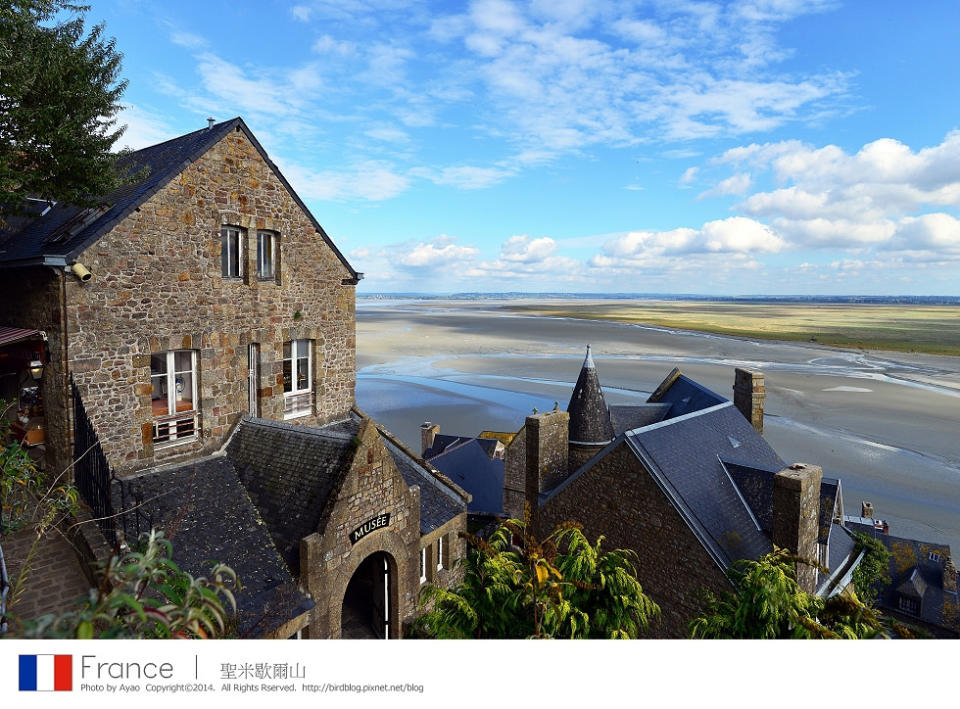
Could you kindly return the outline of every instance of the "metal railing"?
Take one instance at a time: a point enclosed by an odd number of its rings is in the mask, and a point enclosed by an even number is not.
[[[191,411],[161,416],[154,419],[153,428],[153,440],[155,444],[161,444],[195,438],[198,431],[198,411]]]
[[[116,477],[109,465],[94,427],[87,414],[78,388],[71,378],[74,412],[74,482],[84,500],[90,507],[101,531],[109,544],[117,545],[119,531],[128,539],[135,540],[154,526],[152,516],[144,510],[142,492],[130,482]],[[114,501],[119,501],[119,510],[115,507]]]
[[[284,418],[290,418],[297,416],[308,415],[311,411],[312,392],[294,393],[284,393]]]

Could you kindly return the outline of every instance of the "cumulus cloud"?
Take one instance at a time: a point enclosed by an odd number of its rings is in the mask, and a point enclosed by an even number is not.
[[[940,144],[916,150],[895,139],[883,138],[868,143],[852,154],[833,144],[819,147],[793,141],[743,146],[729,150],[713,162],[718,165],[730,164],[736,170],[747,164],[755,171],[768,171],[774,180],[788,186],[752,194],[735,207],[739,212],[771,224],[795,248],[870,248],[882,251],[924,252],[932,259],[955,258],[958,222],[955,216],[942,210],[960,208],[960,131],[950,132]]]
[[[521,263],[541,262],[556,251],[556,244],[553,239],[546,237],[532,239],[527,235],[514,235],[501,245],[501,258],[506,261]]]
[[[399,264],[404,267],[415,269],[427,269],[456,264],[472,258],[479,254],[479,250],[472,246],[460,246],[455,238],[443,235],[431,241],[415,243],[401,253],[399,259]]]
[[[617,237],[604,244],[602,252],[591,259],[590,265],[601,268],[638,266],[642,267],[661,262],[665,257],[683,257],[696,254],[723,254],[737,256],[780,252],[785,246],[784,240],[766,225],[744,217],[731,217],[705,223],[700,229],[684,228],[656,232],[648,231],[635,231]]]

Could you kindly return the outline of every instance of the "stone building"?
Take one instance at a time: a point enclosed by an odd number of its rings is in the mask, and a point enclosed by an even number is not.
[[[137,507],[122,519],[128,533],[142,523],[166,527],[187,570],[200,574],[200,561],[211,558],[240,566],[249,589],[239,598],[253,634],[286,635],[303,629],[312,637],[339,637],[346,628],[342,616],[355,602],[385,613],[374,633],[397,637],[413,615],[420,581],[450,582],[450,560],[463,552],[456,532],[464,528],[468,496],[355,408],[355,285],[362,276],[352,268],[239,117],[130,154],[123,162],[131,181],[86,208],[37,201],[26,215],[10,219],[0,234],[0,325],[42,336],[39,388],[47,470],[71,472],[98,514]],[[256,625],[267,595],[285,609]],[[114,478],[93,479],[105,468]]]
[[[889,524],[876,518],[872,504],[863,501],[861,517],[845,516],[847,528],[879,540],[890,554],[887,572],[891,582],[879,590],[876,605],[885,613],[910,626],[919,627],[921,631],[938,638],[960,638],[960,577],[952,558],[950,545],[891,536]]]
[[[699,612],[702,589],[719,592],[731,588],[725,572],[738,559],[755,559],[781,546],[805,558],[819,560],[829,571],[798,563],[798,581],[807,592],[831,595],[848,586],[860,556],[851,533],[844,528],[841,484],[814,465],[785,463],[760,435],[764,389],[762,375],[737,369],[736,403],[728,401],[674,369],[643,405],[607,407],[589,347],[567,411],[556,410],[527,417],[524,426],[506,449],[504,507],[506,515],[522,516],[524,501],[530,504],[532,524],[543,534],[562,521],[579,521],[591,540],[603,534],[607,548],[630,548],[638,553],[638,576],[646,593],[662,607],[662,617],[652,634],[664,637],[687,637],[689,621]]]

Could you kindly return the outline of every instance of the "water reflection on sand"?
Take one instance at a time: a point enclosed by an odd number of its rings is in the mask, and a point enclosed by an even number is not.
[[[517,430],[530,410],[565,407],[582,359],[583,345],[591,342],[609,404],[641,402],[674,365],[722,395],[730,396],[734,366],[757,367],[767,372],[766,438],[786,460],[820,463],[828,475],[842,478],[847,513],[858,513],[860,499],[869,499],[898,535],[945,541],[960,550],[960,450],[956,438],[960,406],[960,362],[958,358],[838,350],[817,345],[750,340],[612,323],[511,315],[503,317],[494,304],[406,303],[395,306],[381,303],[375,308],[358,307],[358,404],[413,446],[419,449],[419,426],[425,419],[441,423],[444,432],[476,435],[481,429]]]

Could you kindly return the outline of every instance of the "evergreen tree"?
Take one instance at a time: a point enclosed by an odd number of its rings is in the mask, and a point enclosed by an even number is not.
[[[117,52],[114,39],[105,39],[102,23],[85,32],[84,14],[90,7],[72,4],[64,0],[8,0],[0,4],[0,220],[22,208],[28,196],[87,206],[95,196],[108,193],[120,183],[115,170],[116,156],[109,151],[125,127],[114,127],[126,81],[119,80],[122,55]]]
[[[464,570],[464,580],[452,590],[427,585],[422,594],[422,603],[434,605],[415,623],[415,631],[423,636],[441,638],[638,638],[659,613],[659,607],[645,595],[636,577],[633,551],[627,550],[601,551],[602,537],[592,546],[576,523],[561,524],[546,539],[538,540],[531,534],[525,521],[515,519],[504,522],[486,541],[465,534],[472,548],[466,559],[459,562]]]
[[[795,569],[798,559],[785,550],[778,549],[756,561],[740,560],[727,571],[735,590],[717,595],[706,592],[701,615],[690,623],[691,636],[695,638],[730,638],[753,639],[785,638],[881,638],[890,636],[890,629],[901,638],[914,637],[903,625],[882,618],[876,611],[860,601],[855,592],[847,590],[826,599],[807,593],[800,588],[795,579]]]

